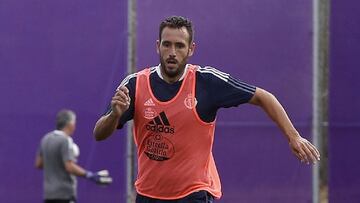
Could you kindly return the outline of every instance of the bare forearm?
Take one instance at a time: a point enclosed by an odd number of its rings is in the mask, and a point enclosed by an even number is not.
[[[78,176],[84,177],[86,174],[86,170],[77,164],[71,161],[68,161],[66,164],[66,168],[67,172],[72,174]]]
[[[117,90],[111,101],[111,112],[107,115],[100,118],[97,122],[94,129],[93,133],[97,141],[103,140],[110,136],[116,129],[117,128],[119,119],[120,119],[124,112],[126,112],[129,107],[131,99],[129,96],[129,91],[126,86],[122,86],[117,89]]]
[[[252,103],[261,107],[267,114],[279,127],[283,132],[289,141],[292,137],[300,135],[299,134],[291,122],[286,112],[280,103],[276,98],[275,96],[268,92],[259,88],[258,88],[256,93],[257,97],[249,103]]]
[[[268,115],[279,127],[282,130],[289,142],[289,145],[293,153],[301,162],[308,163],[308,165],[311,160],[314,164],[318,160],[320,160],[320,155],[316,147],[312,145],[309,141],[301,137],[300,135],[294,127],[281,104],[279,102],[274,95],[260,88],[257,88],[254,96],[250,101],[251,104],[257,105],[261,107]]]
[[[98,120],[96,124],[93,132],[96,140],[98,141],[103,140],[110,136],[116,129],[118,124],[118,121],[120,116],[115,116],[111,113],[107,115],[102,117]]]
[[[36,168],[41,169],[43,168],[43,163],[42,156],[41,158],[38,154],[36,157],[35,164],[34,164]]]

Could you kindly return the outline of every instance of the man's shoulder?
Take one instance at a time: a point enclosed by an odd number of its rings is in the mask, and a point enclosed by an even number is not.
[[[158,70],[159,65],[155,65],[157,66],[152,66],[139,68],[136,72],[128,75],[129,78],[129,76],[133,77],[137,77],[140,74],[147,73],[145,72],[149,72],[151,73],[156,72],[157,68]]]
[[[147,71],[153,72],[151,71],[156,71],[158,67],[158,65],[154,66],[150,66],[145,68],[140,68],[138,72],[136,73],[139,73]]]
[[[135,85],[135,82],[138,76],[145,73],[149,71],[151,73],[149,74],[156,72],[156,70],[157,66],[151,66],[153,67],[143,68],[134,73],[128,74],[123,80],[120,84],[119,87],[126,85]]]
[[[41,140],[41,145],[42,147],[49,146],[55,146],[62,145],[68,142],[67,137],[66,135],[59,133],[58,133],[55,131],[51,131],[44,135],[42,139]]]
[[[58,132],[60,131],[55,130],[53,131],[51,131],[46,134],[45,135],[43,138],[43,140],[54,139],[61,141],[65,141],[67,140],[67,136],[65,134]]]
[[[197,78],[205,80],[218,81],[223,81],[227,82],[230,76],[230,74],[224,72],[216,68],[211,66],[207,66],[201,67],[202,66],[197,66],[196,72],[197,74]]]

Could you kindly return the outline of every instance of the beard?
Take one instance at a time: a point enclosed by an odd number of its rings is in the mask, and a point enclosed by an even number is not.
[[[165,58],[164,60],[162,56],[160,56],[160,59],[161,71],[163,75],[164,73],[167,77],[172,78],[180,77],[183,73],[184,70],[187,63],[187,60],[184,60],[180,62],[178,61],[176,61],[176,64],[171,64],[172,67],[170,67],[166,64],[168,64]],[[176,66],[178,67],[175,67]]]

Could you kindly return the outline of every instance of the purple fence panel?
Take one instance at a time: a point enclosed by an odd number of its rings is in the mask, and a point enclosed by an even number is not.
[[[330,124],[329,155],[329,183],[330,189],[329,202],[333,203],[352,202],[360,202],[360,157],[357,149],[360,142],[360,109],[359,105],[360,101],[360,97],[355,89],[360,86],[359,75],[360,77],[360,63],[359,59],[360,47],[360,13],[360,3],[354,0],[346,1],[334,0],[331,6],[330,42],[331,49],[330,72]]]
[[[249,0],[205,1],[193,1],[189,0],[179,1],[150,0],[138,2],[138,67],[145,67],[159,63],[155,43],[158,37],[158,26],[161,20],[170,15],[182,15],[192,19],[195,25],[195,41],[197,45],[194,55],[190,62],[196,64],[213,66],[249,83],[266,89],[275,94],[285,107],[293,121],[302,135],[310,139],[312,112],[312,67],[311,63],[312,53],[312,1],[253,1]],[[224,197],[218,202],[311,202],[311,167],[300,164],[292,155],[282,134],[260,109],[247,105],[237,108],[227,109],[220,111],[215,139],[214,154],[222,180]]]
[[[6,0],[0,2],[0,90],[2,95],[0,102],[0,172],[2,176],[0,187],[0,194],[1,202],[11,203],[26,202],[42,202],[42,173],[34,168],[34,160],[36,151],[42,136],[49,131],[54,129],[56,112],[63,108],[71,108],[78,114],[78,123],[74,138],[81,150],[79,164],[90,170],[109,169],[114,177],[114,184],[106,188],[101,188],[88,181],[79,179],[79,202],[93,203],[98,202],[120,202],[124,201],[125,157],[125,145],[123,132],[100,144],[95,142],[92,135],[92,130],[98,117],[104,112],[114,90],[126,71],[126,51],[127,29],[126,24],[127,8],[126,1],[99,1],[95,0],[81,1],[56,1],[20,0],[16,1]]]
[[[116,181],[109,188],[100,188],[87,181],[79,180],[79,202],[124,202],[125,151],[124,131],[120,131],[106,142],[96,143],[92,137],[92,129],[97,118],[105,110],[114,89],[124,76],[126,63],[126,1],[100,1],[90,0],[85,2],[69,1],[13,1],[5,0],[0,3],[0,89],[2,93],[0,116],[0,173],[5,175],[0,186],[0,200],[9,203],[29,201],[41,201],[42,174],[33,167],[35,153],[42,135],[54,128],[54,118],[57,111],[64,107],[72,109],[78,114],[78,126],[74,138],[81,148],[80,164],[91,170],[109,169]],[[249,0],[205,1],[181,1],[150,0],[138,2],[138,66],[143,67],[159,63],[155,49],[155,41],[158,35],[158,26],[161,20],[170,15],[185,15],[194,21],[197,47],[191,63],[213,66],[245,81],[273,92],[283,104],[300,132],[310,139],[312,83],[311,56],[311,1],[253,1]],[[302,165],[292,156],[283,136],[262,111],[249,105],[244,105],[238,108],[226,109],[219,112],[214,152],[223,185],[224,197],[218,202],[311,202],[311,167]],[[355,165],[350,169],[340,166],[338,162],[350,165],[351,159],[349,145],[354,143],[359,118],[350,115],[344,120],[341,110],[331,110],[332,129],[331,146],[334,153],[331,163],[331,190],[344,191],[330,197],[335,201],[349,195],[358,195],[355,190],[359,183],[358,179],[350,178],[360,168]],[[355,46],[349,51],[344,43],[357,43],[358,30],[352,33],[334,32],[341,38],[332,41],[337,50],[331,53],[342,57],[332,60],[332,67],[339,66],[356,67],[356,62],[348,59],[358,50]],[[337,75],[332,90],[344,97],[332,97],[331,106],[339,106],[348,92],[340,91],[349,85],[346,81],[356,82],[352,75],[332,68],[332,75]],[[346,30],[359,28],[341,23],[344,15],[350,17],[346,6],[340,8],[344,12],[333,16],[335,26],[341,26]],[[354,127],[343,129],[343,124],[354,123]],[[339,156],[345,149],[349,152],[347,156]],[[337,134],[347,135],[349,139],[340,138]],[[347,111],[355,109],[348,106]]]

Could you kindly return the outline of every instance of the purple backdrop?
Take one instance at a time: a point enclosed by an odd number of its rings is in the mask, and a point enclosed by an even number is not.
[[[185,0],[181,1],[149,0],[139,2],[138,13],[138,67],[145,67],[159,63],[155,48],[155,41],[158,36],[158,26],[160,21],[170,15],[183,15],[192,19],[195,25],[195,39],[197,47],[191,62],[195,64],[210,65],[227,72],[240,79],[273,92],[284,105],[298,129],[304,136],[309,138],[311,121],[312,76],[311,59],[312,42],[311,23],[312,14],[311,1],[268,1],[236,0],[218,1],[199,1]],[[224,197],[218,202],[311,202],[311,167],[300,164],[290,153],[287,142],[280,132],[260,110],[252,106],[245,105],[238,108],[222,110],[219,115],[216,135],[214,152],[223,185]]]
[[[124,131],[120,131],[107,141],[96,143],[92,137],[92,128],[99,115],[104,111],[115,88],[124,76],[126,63],[126,1],[108,1],[90,0],[82,2],[76,1],[3,0],[0,4],[0,89],[2,96],[0,102],[0,171],[2,178],[0,185],[1,203],[41,202],[42,173],[33,167],[36,149],[43,134],[53,129],[55,113],[62,108],[71,108],[78,113],[78,128],[74,138],[81,147],[80,164],[91,170],[109,169],[116,180],[109,188],[100,188],[84,180],[79,181],[79,202],[124,202],[124,171],[125,167],[124,140]],[[310,138],[312,73],[311,69],[312,1],[289,1],[282,0],[274,2],[245,0],[209,1],[181,1],[150,0],[138,2],[138,67],[144,67],[158,63],[158,57],[155,51],[155,41],[158,35],[158,23],[168,15],[183,15],[192,19],[195,25],[197,49],[191,63],[214,66],[245,81],[273,92],[286,108],[295,125],[305,137]],[[219,113],[214,152],[223,185],[224,197],[218,202],[238,202],[237,198],[244,202],[311,202],[311,167],[302,165],[291,155],[286,141],[279,131],[259,109],[249,105],[244,105],[238,108],[226,109]],[[360,51],[359,4],[353,0],[344,2],[337,0],[332,2],[331,30],[330,149],[330,202],[360,202],[359,187],[360,160],[356,154],[356,145],[360,140],[356,134],[360,127],[359,107],[360,97],[349,90],[360,84],[355,76],[359,75],[357,55]],[[352,105],[344,104],[350,96]]]
[[[78,124],[74,139],[79,145],[81,150],[79,163],[88,169],[95,170],[106,168],[114,175],[114,184],[107,188],[101,188],[86,180],[79,180],[79,201],[88,203],[103,202],[109,203],[120,202],[124,199],[124,136],[120,133],[109,140],[100,144],[95,142],[92,135],[92,130],[96,120],[105,110],[112,93],[123,76],[126,69],[126,49],[127,29],[126,22],[127,10],[126,1],[111,0],[107,1],[92,0],[82,1],[65,0],[61,1],[17,0],[19,1],[4,0],[0,4],[0,65],[1,69],[0,82],[1,99],[0,104],[0,172],[1,176],[0,191],[0,201],[8,203],[29,202],[41,202],[42,196],[42,173],[33,167],[35,153],[41,138],[44,134],[54,128],[54,119],[57,111],[66,107],[74,110],[78,115]]]
[[[331,7],[331,35],[330,86],[330,134],[329,145],[331,150],[329,154],[330,160],[329,167],[330,165],[330,202],[338,203],[347,202],[360,202],[360,158],[358,150],[358,146],[360,142],[360,138],[359,134],[360,130],[360,98],[359,94],[355,92],[356,87],[360,87],[360,82],[359,78],[360,74],[360,63],[359,59],[360,47],[360,2],[353,0],[347,1],[333,0]]]

